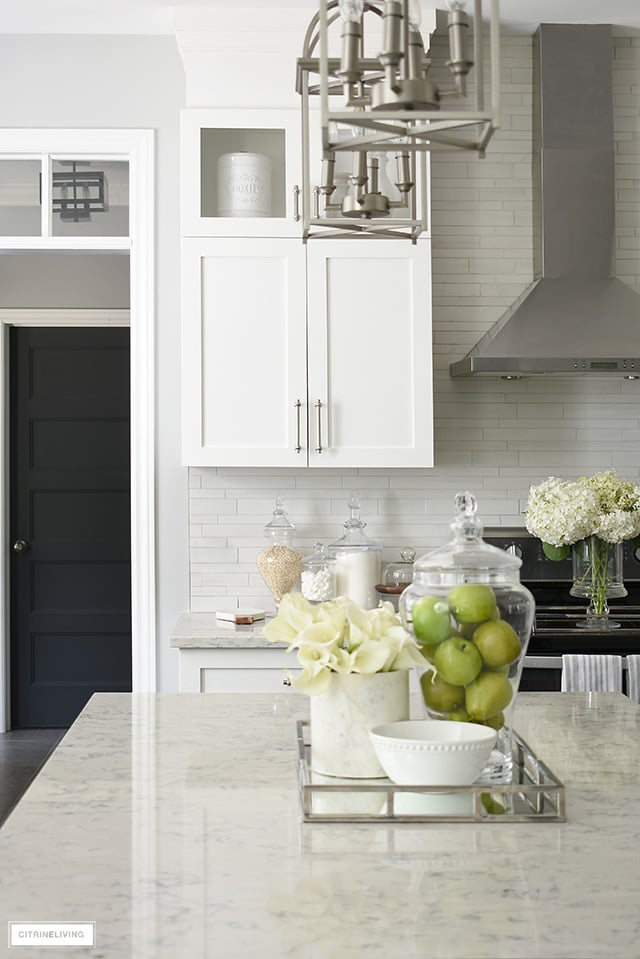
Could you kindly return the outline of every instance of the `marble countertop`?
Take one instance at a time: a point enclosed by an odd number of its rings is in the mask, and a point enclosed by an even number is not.
[[[257,648],[280,647],[281,644],[271,643],[264,638],[264,625],[274,616],[270,616],[251,625],[238,625],[217,619],[215,612],[204,613],[196,612],[182,612],[170,636],[170,646],[180,648],[221,648],[236,647]]]
[[[295,720],[308,716],[308,700],[297,695],[109,694],[95,694],[0,831],[2,921],[96,921],[96,949],[65,951],[98,959],[480,959],[627,959],[640,956],[640,707],[618,693],[521,693],[516,706],[516,728],[567,786],[566,823],[333,824],[301,822],[296,781]],[[2,944],[0,955],[51,956],[51,948],[8,949]]]

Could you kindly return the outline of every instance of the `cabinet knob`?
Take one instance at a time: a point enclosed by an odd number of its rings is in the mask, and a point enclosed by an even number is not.
[[[13,551],[17,553],[22,553],[28,551],[28,543],[21,539],[17,539],[13,544]]]

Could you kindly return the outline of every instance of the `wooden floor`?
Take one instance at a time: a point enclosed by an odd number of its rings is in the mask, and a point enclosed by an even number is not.
[[[7,817],[59,741],[65,733],[67,729],[19,729],[0,734],[0,826]]]

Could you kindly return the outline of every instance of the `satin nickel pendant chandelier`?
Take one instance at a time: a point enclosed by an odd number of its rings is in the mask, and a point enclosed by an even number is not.
[[[302,103],[303,171],[302,186],[303,238],[368,236],[417,239],[428,227],[428,154],[437,150],[471,151],[481,157],[500,121],[499,84],[499,0],[490,0],[488,58],[484,51],[483,0],[470,0],[474,15],[466,14],[467,0],[443,0],[447,7],[448,58],[443,82],[436,82],[431,75],[432,63],[421,33],[419,0],[320,0],[320,8],[307,29],[301,58],[297,62],[296,88]],[[467,76],[473,69],[475,85],[472,97],[467,100]],[[485,106],[485,78],[490,75],[490,106]],[[333,56],[333,48],[339,32],[339,47]]]

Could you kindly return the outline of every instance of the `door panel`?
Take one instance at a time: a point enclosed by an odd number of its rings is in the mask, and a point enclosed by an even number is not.
[[[129,329],[12,328],[10,340],[11,439],[11,542],[26,541],[26,550],[11,553],[11,690],[13,727],[69,726],[94,691],[130,691],[131,683]]]
[[[183,345],[182,355],[183,459],[186,466],[306,466],[306,352],[305,307],[305,249],[299,240],[212,238],[205,240],[183,240]]]
[[[432,397],[430,283],[430,244],[422,240],[414,245],[402,241],[366,240],[347,243],[336,239],[308,245],[308,339],[310,408],[321,402],[319,419],[314,416],[309,460],[312,467],[428,467],[433,465],[433,404]],[[320,445],[323,452],[313,452]]]

